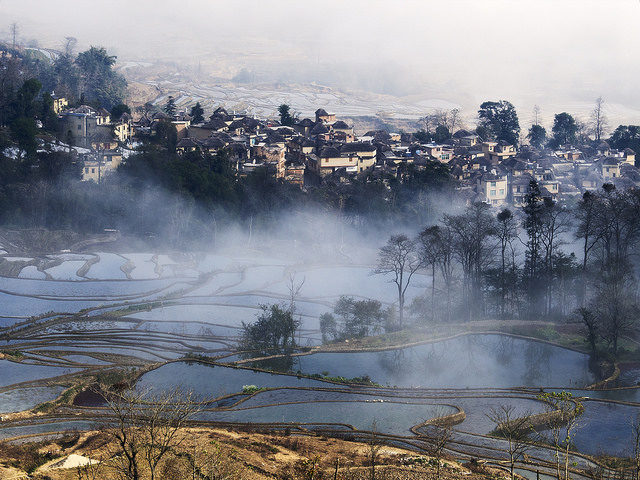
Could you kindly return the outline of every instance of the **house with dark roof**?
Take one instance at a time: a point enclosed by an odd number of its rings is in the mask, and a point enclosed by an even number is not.
[[[193,138],[185,137],[178,141],[176,145],[176,151],[181,154],[188,152],[199,150],[200,146]]]
[[[334,132],[341,132],[347,134],[353,135],[353,127],[348,125],[347,123],[341,120],[338,120],[331,125],[331,130]]]
[[[377,159],[377,148],[371,144],[361,143],[344,143],[346,144],[325,145],[320,149],[317,155],[309,155],[307,162],[308,169],[323,177],[335,172],[339,169],[344,169],[345,173],[350,174],[360,173],[376,165]]]
[[[375,164],[377,150],[376,146],[372,144],[359,142],[355,142],[351,143],[347,143],[343,144],[340,148],[340,153],[344,155],[352,155],[354,154],[360,158],[369,161],[373,160]]]
[[[320,122],[315,124],[315,125],[311,130],[309,134],[310,138],[320,138],[326,140],[330,140],[330,130],[325,124]]]
[[[222,120],[226,122],[232,122],[235,118],[227,112],[221,105],[220,107],[216,108],[210,117],[210,120],[215,118],[218,119]]]
[[[488,159],[491,164],[498,164],[508,159],[517,155],[517,152],[515,146],[503,140],[497,142],[493,141],[487,141],[482,143],[482,150],[486,159]]]
[[[621,177],[620,164],[620,159],[615,157],[610,156],[603,159],[599,162],[600,172],[604,183],[613,183]]]
[[[199,142],[202,150],[206,152],[212,153],[216,153],[226,147],[230,143],[224,137],[214,134],[203,140]]]
[[[308,118],[304,118],[293,126],[296,131],[303,136],[308,137],[315,124],[312,120]]]
[[[209,121],[203,124],[199,125],[191,125],[189,129],[189,136],[193,138],[204,140],[212,134],[215,133],[228,131],[228,125],[225,121],[218,117],[212,116]]]
[[[622,152],[624,160],[624,162],[632,166],[635,166],[636,155],[635,151],[629,148],[625,148],[623,152]]]
[[[320,122],[325,123],[331,123],[336,121],[336,117],[335,114],[331,114],[327,113],[325,109],[319,108],[321,109],[316,110],[315,114],[316,118],[316,123]]]

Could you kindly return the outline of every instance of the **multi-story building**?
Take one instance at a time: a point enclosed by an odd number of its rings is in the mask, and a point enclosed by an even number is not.
[[[494,174],[485,174],[477,179],[477,192],[481,195],[484,202],[494,206],[499,206],[507,203],[508,194],[507,183],[507,177],[505,176]]]

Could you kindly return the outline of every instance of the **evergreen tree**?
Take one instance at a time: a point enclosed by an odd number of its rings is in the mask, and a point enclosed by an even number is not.
[[[520,127],[518,117],[514,106],[509,102],[505,100],[501,100],[497,102],[490,101],[482,103],[478,112],[479,126],[483,128],[485,135],[489,135],[497,141],[503,140],[513,145],[518,145],[520,133]]]
[[[538,184],[536,180],[532,179],[529,185],[529,190],[525,198],[525,203],[523,210],[525,217],[523,222],[523,226],[527,233],[528,239],[526,243],[525,262],[523,276],[523,280],[527,295],[529,316],[534,317],[541,312],[539,301],[539,288],[542,278],[542,242],[541,238],[543,225],[542,217],[544,205],[542,195]]]
[[[576,135],[578,131],[578,126],[573,116],[565,112],[555,115],[554,120],[554,124],[552,130],[553,135],[552,144],[555,148],[561,145],[573,144],[576,140]]]
[[[130,115],[131,111],[129,107],[125,104],[121,103],[116,105],[111,109],[111,116],[112,120],[116,120],[120,119],[123,114],[126,113]]]
[[[281,104],[278,109],[280,118],[280,124],[284,126],[291,126],[295,123],[295,119],[291,114],[289,105]]]
[[[544,144],[546,140],[546,129],[539,125],[532,125],[528,133],[527,137],[529,140],[531,145],[536,148],[541,148]]]
[[[177,107],[174,99],[173,96],[169,96],[164,106],[163,107],[163,111],[168,115],[171,117],[175,116],[177,111]]]
[[[123,102],[126,95],[126,89],[127,83],[123,76],[117,73],[113,69],[117,57],[108,55],[105,49],[92,46],[89,50],[80,53],[75,60],[80,70],[82,82],[82,87],[81,96],[84,96],[85,101],[94,105],[103,107],[109,110],[115,105]]]
[[[195,124],[202,123],[204,120],[204,110],[199,102],[197,102],[192,108],[191,106],[190,114],[192,118],[192,123]]]

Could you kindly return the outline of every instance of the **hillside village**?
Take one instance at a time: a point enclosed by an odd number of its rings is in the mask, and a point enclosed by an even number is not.
[[[68,108],[65,100],[54,96],[54,107],[59,116],[61,135],[71,144],[83,163],[83,179],[97,182],[114,171],[126,158],[128,150],[140,139],[153,136],[160,122],[171,122],[177,133],[176,151],[180,154],[197,151],[214,154],[224,149],[229,152],[239,176],[245,176],[261,168],[275,178],[304,188],[310,185],[318,186],[328,181],[347,183],[356,176],[380,179],[385,182],[394,177],[402,181],[408,165],[420,171],[433,161],[445,164],[468,202],[483,202],[499,207],[506,205],[521,206],[528,191],[531,179],[536,179],[543,195],[556,201],[578,196],[587,190],[595,190],[604,183],[612,183],[621,188],[640,185],[640,173],[636,167],[635,152],[628,148],[623,151],[614,150],[603,140],[598,146],[564,145],[554,150],[536,149],[527,145],[520,148],[503,140],[488,142],[469,130],[461,129],[440,143],[423,143],[410,133],[392,133],[382,130],[369,131],[361,135],[355,133],[353,127],[322,109],[316,110],[314,119],[304,118],[287,127],[274,121],[228,111],[219,106],[204,122],[195,123],[185,111],[171,116],[162,111],[143,115],[136,121],[127,112],[117,119],[111,117],[108,111],[83,105],[77,108]]]

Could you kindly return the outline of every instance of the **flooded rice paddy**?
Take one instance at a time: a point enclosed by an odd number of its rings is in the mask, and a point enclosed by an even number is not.
[[[585,410],[575,442],[580,454],[629,454],[632,444],[629,418],[639,415],[640,397],[637,387],[611,391],[584,390],[597,380],[589,368],[587,355],[545,343],[497,334],[463,335],[432,343],[377,352],[312,353],[321,342],[318,317],[330,310],[341,295],[381,300],[386,307],[396,300],[393,286],[383,276],[371,275],[371,264],[297,262],[289,256],[266,258],[253,251],[223,255],[160,255],[149,253],[64,253],[42,257],[0,255],[18,274],[0,278],[0,350],[6,354],[0,362],[0,412],[4,415],[53,401],[80,375],[118,368],[150,370],[139,377],[138,388],[168,389],[180,387],[207,401],[207,408],[195,419],[199,422],[267,424],[275,428],[297,426],[354,434],[374,429],[409,447],[424,448],[424,441],[410,429],[436,417],[464,411],[465,419],[456,425],[451,451],[463,456],[475,455],[498,459],[504,457],[502,441],[487,436],[496,426],[486,417],[495,406],[511,405],[518,414],[541,413],[546,406],[535,397],[542,391],[567,390],[585,398]],[[243,324],[254,321],[262,305],[289,301],[291,280],[303,283],[295,305],[302,321],[297,343],[310,351],[289,360],[287,374],[238,367],[235,352]],[[92,427],[91,412],[105,412],[99,407],[66,406],[64,414],[38,423],[3,419],[0,438]],[[335,377],[366,377],[380,386],[348,386],[334,382]],[[408,291],[408,302],[424,292],[430,278],[419,276]],[[550,452],[538,446],[531,456],[549,459]],[[254,362],[252,366],[268,370],[274,363]],[[67,419],[69,413],[85,415],[86,419]],[[576,456],[575,463],[586,465],[589,461]]]

